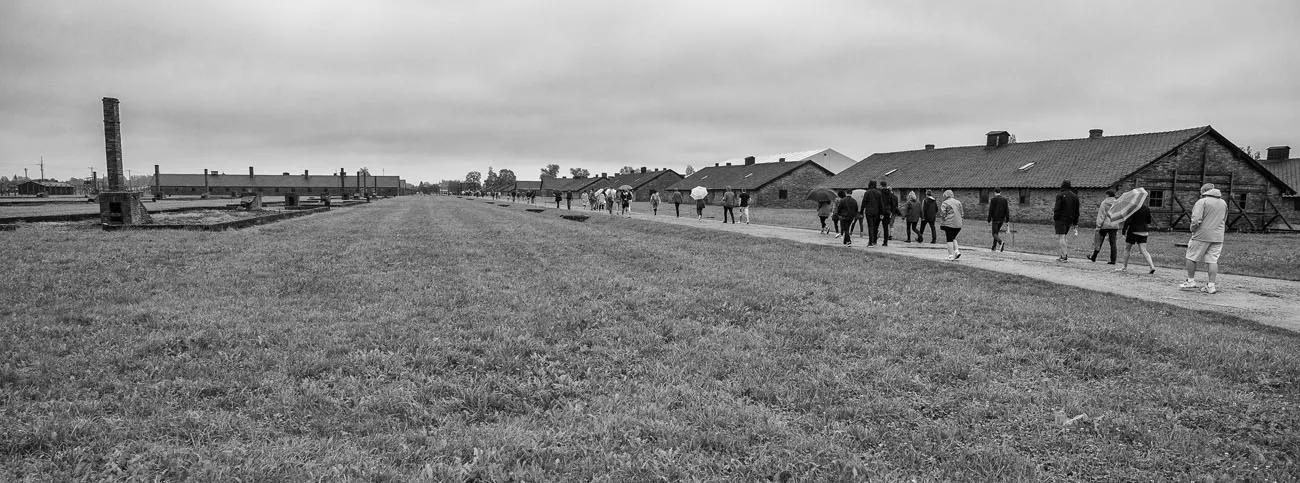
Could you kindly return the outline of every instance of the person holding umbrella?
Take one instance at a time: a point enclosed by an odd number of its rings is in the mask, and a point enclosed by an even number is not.
[[[706,204],[705,200],[708,194],[707,188],[701,186],[697,186],[691,190],[690,196],[696,201],[696,209],[698,220],[702,222],[702,215]]]
[[[853,221],[860,212],[856,200],[842,191],[839,193],[840,198],[835,211],[840,223],[840,230],[843,235],[843,244],[846,246],[852,246],[851,235],[851,230]]]
[[[1154,274],[1156,269],[1151,255],[1146,246],[1149,237],[1148,226],[1153,220],[1145,202],[1145,195],[1140,206],[1123,220],[1121,231],[1125,237],[1127,248],[1122,267],[1114,269],[1117,273],[1127,271],[1132,250],[1136,246],[1147,262],[1149,267],[1149,274]]]
[[[820,233],[829,235],[830,231],[826,224],[827,218],[831,217],[834,209],[832,203],[837,200],[837,196],[834,191],[826,188],[819,188],[811,190],[805,200],[814,201],[818,203],[817,214],[820,220],[821,226]],[[836,230],[838,234],[838,226]]]
[[[679,191],[674,191],[671,198],[673,205],[674,203],[676,217],[680,218],[680,206],[683,200],[682,193]]]

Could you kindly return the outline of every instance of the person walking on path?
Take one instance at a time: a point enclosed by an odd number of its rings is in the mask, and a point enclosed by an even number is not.
[[[835,214],[839,217],[840,225],[840,230],[843,235],[843,244],[846,246],[852,246],[851,233],[851,229],[853,221],[860,211],[856,200],[842,191],[839,193],[840,199],[836,207]]]
[[[566,209],[572,211],[572,205],[573,195],[572,191],[565,191],[566,205]]]
[[[911,239],[913,234],[918,232],[917,226],[921,216],[921,204],[918,199],[915,191],[909,191],[903,209],[906,225],[907,237],[906,242],[911,244]],[[921,240],[920,235],[918,234],[918,242]]]
[[[921,223],[917,231],[918,239],[918,243],[923,243],[923,238],[924,231],[927,225],[929,226],[931,238],[931,244],[936,244],[936,235],[935,224],[939,209],[938,204],[931,192],[928,188],[925,192],[925,199],[923,203]]]
[[[750,219],[749,204],[750,196],[746,190],[742,189],[739,195],[739,205],[741,213],[741,217],[746,220],[744,224],[750,224]]]
[[[595,210],[599,211],[605,209],[606,200],[606,196],[605,191],[601,190],[596,193],[596,202],[594,206]]]
[[[959,259],[961,255],[957,241],[957,237],[963,225],[963,207],[961,203],[955,196],[952,190],[947,190],[943,193],[944,199],[939,213],[940,226],[945,235],[949,256],[946,260],[953,261]]]
[[[1221,192],[1211,183],[1205,183],[1201,189],[1201,197],[1193,207],[1190,227],[1193,233],[1188,243],[1185,258],[1187,280],[1180,285],[1180,289],[1194,289],[1198,287],[1195,277],[1198,262],[1205,262],[1208,279],[1207,285],[1200,290],[1208,294],[1217,293],[1216,281],[1218,270],[1218,261],[1223,243],[1226,226],[1227,205],[1221,198]]]
[[[630,203],[633,197],[631,190],[623,190],[619,192],[619,196],[621,203],[621,214],[626,217],[630,218],[632,214],[631,212]]]
[[[562,200],[562,193],[559,191],[555,191],[554,196],[554,202],[555,200],[557,210],[561,208],[560,207]]]
[[[1148,207],[1143,203],[1135,212],[1123,221],[1121,229],[1125,237],[1127,248],[1122,267],[1115,269],[1116,272],[1126,272],[1133,249],[1136,245],[1149,266],[1149,274],[1155,274],[1155,267],[1152,257],[1146,247],[1149,235],[1148,225],[1153,221]]]
[[[696,209],[698,220],[702,222],[702,216],[704,209],[706,205],[704,197],[696,200]]]
[[[1106,197],[1099,205],[1095,221],[1096,227],[1093,243],[1093,253],[1087,258],[1094,263],[1097,259],[1103,242],[1109,238],[1110,256],[1108,264],[1116,264],[1117,249],[1116,244],[1116,235],[1122,225],[1119,221],[1110,221],[1108,212],[1117,200],[1114,190],[1106,190]]]
[[[1000,247],[1004,251],[1005,247],[1005,243],[1000,237],[1000,233],[1004,224],[1010,222],[1009,203],[1006,198],[1002,196],[1000,188],[994,188],[993,195],[989,200],[988,217],[988,221],[991,226],[991,231],[993,239],[992,251],[998,251]]]
[[[1068,236],[1070,228],[1078,224],[1080,209],[1078,197],[1074,192],[1069,180],[1064,180],[1061,185],[1061,190],[1056,197],[1053,212],[1053,217],[1055,232],[1058,238],[1059,255],[1057,262],[1068,262]]]
[[[861,212],[867,226],[868,240],[868,247],[875,246],[878,240],[881,218],[884,212],[884,207],[883,196],[878,188],[875,180],[870,180],[867,188],[862,200]]]
[[[660,204],[660,197],[657,190],[651,190],[650,195],[650,201],[654,215],[657,216],[657,211]]]
[[[676,217],[680,218],[680,206],[682,202],[683,196],[680,191],[674,191],[671,198],[673,205],[674,203]]]
[[[882,213],[881,217],[883,232],[881,237],[882,241],[882,246],[887,246],[891,238],[892,227],[895,219],[900,213],[898,196],[894,194],[887,182],[882,181],[880,185],[880,190],[882,194]]]
[[[730,186],[727,186],[722,198],[723,214],[723,223],[727,223],[728,215],[730,217],[732,225],[736,223],[734,208],[737,203],[737,196]]]
[[[819,218],[821,226],[820,231],[821,234],[829,234],[830,232],[825,221],[831,216],[833,209],[831,201],[820,201],[817,210],[817,215]],[[838,233],[838,228],[835,229]]]

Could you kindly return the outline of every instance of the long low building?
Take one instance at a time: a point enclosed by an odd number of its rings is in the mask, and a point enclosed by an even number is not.
[[[937,148],[929,144],[926,149],[874,154],[820,185],[837,191],[864,188],[872,181],[887,181],[901,198],[911,190],[921,196],[929,188],[938,200],[942,191],[950,189],[964,205],[966,219],[985,220],[992,190],[999,187],[1010,203],[1012,221],[1050,222],[1053,216],[1054,201],[1063,180],[1070,180],[1081,201],[1081,226],[1092,227],[1098,205],[1109,188],[1121,192],[1141,186],[1150,193],[1148,204],[1157,227],[1183,229],[1189,225],[1192,210],[1204,183],[1214,183],[1228,203],[1228,228],[1236,231],[1295,230],[1300,227],[1300,203],[1287,203],[1297,195],[1295,189],[1208,125],[1174,131],[1105,136],[1100,128],[1091,130],[1086,138],[1015,142],[1007,131],[988,132],[984,145]]]
[[[177,174],[155,173],[154,192],[168,196],[187,195],[239,196],[244,193],[257,193],[267,196],[294,194],[313,196],[327,195],[332,196],[370,194],[382,196],[396,196],[410,194],[400,176],[351,175],[335,173],[328,175],[310,175],[306,170],[303,174],[253,175],[251,167],[249,174],[222,174],[206,171],[200,174]]]

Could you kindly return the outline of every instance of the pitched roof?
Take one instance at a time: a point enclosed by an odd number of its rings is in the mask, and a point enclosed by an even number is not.
[[[908,187],[984,188],[989,187],[1020,188],[1058,188],[1062,180],[1069,179],[1076,188],[1109,187],[1181,145],[1214,130],[1209,126],[1174,131],[1090,138],[1011,143],[993,149],[981,145],[873,154],[820,186],[835,189],[864,188],[870,180],[884,180],[895,186]]]
[[[45,187],[73,187],[70,184],[62,182],[41,180],[30,180],[20,184],[30,183]]]
[[[799,168],[809,164],[825,172],[828,176],[835,174],[813,161],[758,163],[750,165],[744,165],[742,160],[742,165],[706,167],[672,185],[668,186],[665,190],[689,190],[696,186],[703,186],[710,189],[723,189],[729,186],[735,189],[755,190]]]
[[[1300,158],[1275,161],[1259,160],[1260,164],[1265,168],[1271,172],[1290,188],[1293,193],[1300,191]]]
[[[677,178],[681,178],[676,172],[670,169],[656,171],[648,171],[644,173],[638,171],[607,178],[597,178],[596,182],[589,186],[593,189],[597,189],[616,188],[623,185],[631,186],[635,190],[639,189],[643,186],[663,176],[671,176]]]
[[[822,167],[834,173],[840,172],[856,163],[856,161],[831,148],[820,148],[820,149],[764,155],[755,155],[755,164],[783,162],[796,162],[808,160],[815,161]],[[724,166],[729,163],[733,165],[745,165],[745,157],[725,160],[718,164]]]

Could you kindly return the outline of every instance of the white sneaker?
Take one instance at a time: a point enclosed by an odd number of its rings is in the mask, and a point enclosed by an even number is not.
[[[956,260],[956,257],[954,255],[950,255],[945,258],[946,261],[952,261]]]
[[[1189,279],[1179,285],[1179,289],[1194,289],[1199,286],[1195,280]]]
[[[1213,283],[1209,283],[1205,287],[1201,289],[1201,292],[1208,294],[1213,294],[1217,293],[1217,286]]]

